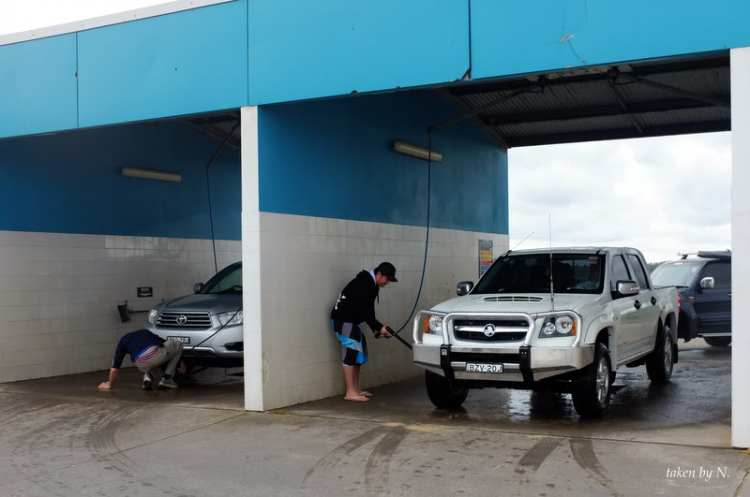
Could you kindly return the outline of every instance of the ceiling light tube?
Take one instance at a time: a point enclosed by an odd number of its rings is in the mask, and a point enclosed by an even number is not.
[[[123,176],[132,177],[145,179],[158,180],[177,183],[181,182],[181,174],[145,169],[130,167],[121,167],[121,174]]]
[[[420,146],[396,140],[392,145],[392,149],[396,152],[426,160],[428,160],[428,156],[431,155],[431,161],[436,162],[441,162],[443,157],[441,153],[433,149],[430,155],[430,151],[427,148]]]

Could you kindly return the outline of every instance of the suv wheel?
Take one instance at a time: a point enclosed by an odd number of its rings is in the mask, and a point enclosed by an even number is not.
[[[646,363],[646,368],[649,379],[655,383],[663,384],[668,382],[672,374],[674,361],[674,346],[671,329],[669,325],[665,325],[657,336],[657,341],[656,346],[653,352],[647,356]]]
[[[451,382],[445,378],[429,371],[426,371],[425,380],[426,387],[429,398],[434,405],[439,408],[457,408],[461,406],[466,399],[468,394],[468,389],[457,381]]]
[[[611,389],[612,371],[607,347],[602,343],[597,343],[595,348],[594,361],[588,368],[584,377],[580,378],[574,385],[572,396],[574,406],[580,417],[603,417],[608,410],[609,401],[611,396]]]
[[[713,347],[728,347],[731,342],[731,337],[703,337],[707,344]]]

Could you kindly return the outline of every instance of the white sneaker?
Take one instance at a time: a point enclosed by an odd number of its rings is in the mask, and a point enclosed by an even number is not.
[[[143,390],[151,390],[152,388],[153,378],[149,373],[145,373],[143,379]]]
[[[178,385],[171,379],[169,379],[161,378],[158,384],[159,387],[164,388],[169,388],[171,389],[178,388]]]

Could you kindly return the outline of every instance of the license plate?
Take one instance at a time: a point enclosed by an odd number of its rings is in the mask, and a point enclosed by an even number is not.
[[[169,336],[168,335],[168,340],[180,342],[184,344],[188,344],[190,343],[190,339],[189,337]]]
[[[486,364],[470,363],[466,363],[466,372],[496,373],[503,373],[503,364]]]

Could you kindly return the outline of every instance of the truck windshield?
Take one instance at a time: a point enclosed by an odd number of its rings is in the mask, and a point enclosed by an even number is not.
[[[241,264],[233,264],[223,269],[208,281],[201,289],[198,293],[205,294],[242,294],[242,268]]]
[[[550,293],[550,254],[519,254],[500,257],[478,283],[472,294],[511,293]],[[552,272],[554,283],[554,291],[558,293],[601,294],[604,286],[604,256],[589,254],[552,254]]]
[[[652,283],[657,286],[676,286],[689,287],[693,278],[697,275],[703,263],[701,262],[679,261],[664,263],[657,267],[651,275]]]

